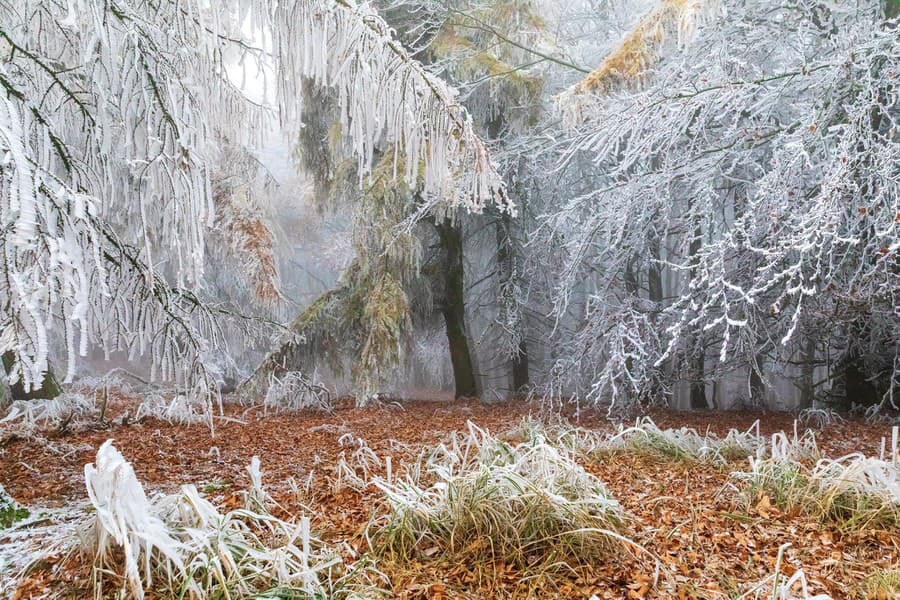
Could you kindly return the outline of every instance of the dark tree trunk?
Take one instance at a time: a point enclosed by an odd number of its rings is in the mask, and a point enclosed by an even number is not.
[[[41,387],[27,392],[21,380],[16,383],[9,386],[10,390],[10,400],[20,400],[51,399],[56,397],[60,394],[62,390],[53,373],[52,369],[48,368],[48,371],[44,375]],[[14,356],[12,352],[7,352],[3,354],[2,361],[6,374],[10,371],[14,362]],[[0,397],[0,401],[4,400]]]
[[[442,311],[444,317],[455,384],[455,397],[476,397],[478,393],[473,364],[465,324],[465,295],[462,232],[460,225],[445,222],[435,224],[444,252],[444,284],[445,294]]]
[[[701,340],[697,340],[694,354],[691,360],[690,401],[690,408],[693,410],[703,410],[709,408],[706,395],[705,372],[705,358]]]
[[[766,405],[766,389],[763,374],[764,362],[765,358],[763,354],[757,354],[754,359],[754,364],[750,364],[750,373],[749,386],[750,400],[755,404],[762,406]]]
[[[799,408],[804,409],[812,407],[815,394],[814,378],[816,341],[812,335],[808,335],[802,342],[801,361],[800,404]]]
[[[843,392],[839,397],[840,401],[840,408],[847,410],[852,408],[854,404],[868,407],[878,404],[881,399],[876,388],[867,377],[860,360],[859,356],[854,354],[846,358],[842,363],[836,387],[838,393]]]
[[[497,255],[500,284],[502,286],[510,284],[514,278],[519,276],[518,266],[519,256],[513,243],[512,228],[512,222],[509,213],[503,213],[496,219],[497,249]],[[521,393],[530,384],[529,363],[524,318],[521,314],[516,326],[518,330],[515,332],[519,339],[517,351],[510,360],[513,393]],[[488,139],[495,141],[500,139],[504,125],[503,115],[499,113],[487,123]],[[514,194],[516,190],[516,180],[508,181],[508,193]],[[519,169],[524,168],[524,160],[520,160]],[[517,194],[516,200],[521,201],[523,194]]]

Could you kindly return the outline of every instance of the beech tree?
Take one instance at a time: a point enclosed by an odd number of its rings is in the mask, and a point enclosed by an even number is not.
[[[680,379],[701,392],[730,373],[743,372],[750,395],[773,373],[792,378],[811,395],[816,384],[852,401],[888,404],[898,383],[897,327],[898,101],[898,39],[895,22],[877,1],[853,8],[802,0],[790,2],[663,2],[641,20],[595,71],[560,97],[559,105],[573,131],[565,162],[585,155],[602,173],[602,185],[566,203],[550,217],[565,237],[569,264],[560,281],[559,310],[565,308],[584,269],[592,269],[606,283],[588,299],[588,319],[573,340],[575,365],[587,374],[587,399],[625,404],[654,396]],[[822,381],[812,385],[810,368],[825,370]],[[691,398],[705,405],[702,393]]]

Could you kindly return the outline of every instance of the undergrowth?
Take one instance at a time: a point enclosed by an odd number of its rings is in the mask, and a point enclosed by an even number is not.
[[[722,464],[756,455],[761,447],[766,447],[766,440],[759,435],[758,421],[746,431],[730,430],[725,437],[720,438],[710,431],[702,434],[692,428],[662,429],[649,417],[639,418],[632,427],[619,427],[617,431],[610,433],[576,427],[566,422],[546,423],[532,419],[526,419],[516,428],[506,433],[504,437],[513,440],[532,440],[539,437],[594,460],[599,460],[619,452],[647,453],[670,459]]]
[[[861,583],[857,595],[858,600],[894,600],[900,596],[900,568],[893,569],[880,569],[873,572],[866,576]]]
[[[255,460],[248,469],[251,476],[251,489],[246,493],[247,507],[221,513],[191,485],[183,486],[180,492],[152,502],[148,499],[131,466],[108,440],[98,451],[96,465],[85,466],[86,485],[96,516],[86,537],[93,559],[93,587],[96,597],[102,597],[107,581],[116,586],[120,595],[141,599],[148,588],[165,598],[240,598],[249,597],[318,598],[382,597],[382,592],[375,583],[380,576],[365,559],[346,565],[339,551],[320,542],[311,535],[309,519],[305,517],[296,522],[282,520],[266,511],[267,496],[262,488],[260,465]]]
[[[769,458],[751,459],[749,471],[734,473],[734,477],[746,486],[741,497],[746,505],[764,498],[783,512],[799,512],[820,520],[833,523],[844,530],[879,529],[891,530],[900,526],[900,470],[895,462],[868,457],[855,453],[834,460],[822,458],[811,464],[774,450]]]
[[[468,431],[420,457],[403,478],[395,481],[377,477],[372,482],[385,493],[389,512],[369,525],[368,532],[371,545],[377,555],[400,561],[439,553],[472,563],[498,562],[538,572],[556,566],[572,566],[609,559],[612,553],[636,547],[622,535],[626,518],[623,510],[600,481],[577,464],[569,451],[550,444],[539,436],[513,446],[503,441],[469,423]]]
[[[11,497],[6,493],[1,483],[0,486],[0,529],[4,529],[9,527],[19,521],[26,518],[30,515],[30,511],[26,508],[20,505]]]

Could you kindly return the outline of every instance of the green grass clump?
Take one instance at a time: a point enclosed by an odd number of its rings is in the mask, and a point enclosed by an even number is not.
[[[779,509],[786,512],[799,512],[836,525],[843,530],[881,529],[890,530],[900,526],[900,470],[896,464],[858,454],[852,454],[836,460],[821,459],[811,466],[786,456],[755,460],[751,459],[749,472],[733,474],[745,484],[744,499],[749,504],[764,495]]]
[[[583,469],[567,450],[549,444],[539,436],[515,445],[504,442],[470,424],[467,435],[453,438],[449,445],[442,445],[434,452],[421,458],[404,480],[394,482],[376,478],[375,483],[386,495],[390,512],[369,526],[370,543],[377,554],[395,559],[428,556],[439,553],[473,561],[502,561],[506,564],[535,570],[558,564],[576,565],[603,558],[628,541],[621,535],[626,520],[621,506],[607,491],[601,481]]]
[[[15,523],[24,519],[30,516],[30,512],[16,502],[5,491],[1,484],[0,487],[0,529],[4,529],[9,527]]]
[[[900,569],[879,569],[869,575],[861,582],[857,597],[861,600],[893,600],[900,597]]]

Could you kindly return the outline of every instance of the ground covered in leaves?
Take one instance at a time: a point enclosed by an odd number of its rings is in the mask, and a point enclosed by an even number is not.
[[[879,571],[890,573],[900,568],[900,532],[889,527],[847,529],[796,510],[784,512],[764,493],[747,502],[731,473],[747,469],[747,458],[727,462],[701,461],[654,451],[620,451],[592,457],[581,454],[577,459],[587,472],[597,476],[629,515],[623,532],[634,544],[591,564],[534,571],[495,560],[464,560],[436,548],[424,548],[401,560],[387,558],[376,566],[386,577],[391,596],[401,598],[740,598],[749,584],[772,575],[782,548],[779,570],[786,578],[802,568],[811,593],[826,593],[835,599],[860,597],[867,577]],[[538,409],[525,403],[408,402],[365,409],[340,406],[332,413],[297,412],[264,415],[261,408],[231,405],[215,421],[214,433],[204,424],[174,425],[155,419],[128,419],[128,398],[117,398],[104,420],[25,436],[0,429],[0,482],[14,499],[29,508],[62,506],[85,501],[84,465],[93,462],[100,444],[112,438],[149,493],[174,491],[184,484],[193,484],[217,505],[226,508],[239,505],[250,482],[247,467],[254,455],[261,459],[263,478],[281,516],[309,515],[318,537],[363,554],[368,548],[367,524],[384,509],[384,495],[375,485],[354,486],[340,469],[362,442],[381,460],[368,463],[372,475],[399,477],[420,452],[445,440],[451,432],[466,430],[469,421],[502,437],[524,419],[538,416]],[[690,427],[723,435],[730,429],[749,430],[758,420],[761,435],[794,429],[794,416],[780,414],[663,412],[652,415],[659,428]],[[825,424],[814,433],[822,453],[835,458],[856,451],[876,457],[891,427],[849,420]],[[75,559],[65,568],[51,569],[53,562],[35,568],[17,594],[22,598],[35,597],[47,590],[69,590],[70,597],[83,597],[89,577]],[[601,415],[563,415],[571,422],[586,429],[612,429]],[[467,556],[489,556],[471,547]]]

